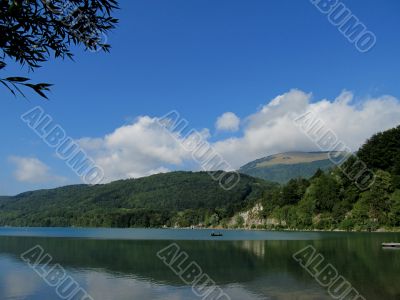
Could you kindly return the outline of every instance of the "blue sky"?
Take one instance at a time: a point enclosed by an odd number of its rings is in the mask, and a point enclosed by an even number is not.
[[[116,14],[120,21],[119,27],[107,37],[113,48],[110,54],[85,52],[80,49],[75,50],[75,61],[52,60],[29,76],[35,80],[55,83],[48,102],[34,95],[29,95],[29,101],[9,95],[5,90],[1,91],[1,138],[3,145],[0,150],[0,195],[13,194],[27,190],[80,182],[79,178],[20,119],[21,114],[37,105],[41,106],[76,140],[85,139],[85,148],[98,161],[104,162],[107,155],[112,156],[114,151],[132,153],[126,166],[132,170],[117,170],[118,165],[113,163],[112,178],[147,175],[158,170],[191,169],[193,164],[184,156],[176,160],[157,156],[145,157],[143,153],[160,146],[160,141],[153,142],[143,129],[138,116],[152,118],[163,115],[171,110],[176,110],[189,121],[192,128],[207,131],[206,138],[231,160],[242,162],[279,151],[293,150],[297,146],[287,142],[284,138],[289,129],[282,126],[278,135],[275,127],[256,132],[272,142],[254,146],[250,152],[240,151],[252,143],[254,123],[263,109],[271,111],[263,115],[271,119],[272,108],[267,106],[270,101],[280,95],[287,95],[286,103],[303,103],[307,107],[314,105],[329,120],[336,119],[328,114],[334,112],[341,114],[335,107],[323,108],[323,98],[333,103],[337,97],[350,97],[343,114],[350,118],[331,125],[354,148],[372,133],[400,123],[400,115],[396,116],[400,95],[399,75],[400,65],[400,40],[397,34],[400,27],[400,1],[342,1],[377,37],[377,44],[368,53],[360,53],[310,1],[222,0],[174,0],[164,1],[158,0],[120,1],[121,8]],[[240,119],[239,130],[215,130],[216,119],[226,112],[232,112]],[[16,172],[25,170],[23,164],[30,162],[34,159],[42,164],[42,173],[37,174],[38,181],[18,176]],[[103,138],[119,128],[125,135],[123,139],[130,140],[134,145],[118,142],[112,145]],[[26,70],[16,65],[9,65],[4,75],[26,75]],[[298,150],[315,150],[312,144],[299,141]],[[392,95],[389,100],[383,95]],[[384,115],[391,112],[390,118]]]

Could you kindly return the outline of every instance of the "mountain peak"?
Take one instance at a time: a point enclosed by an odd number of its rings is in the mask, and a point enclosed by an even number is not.
[[[335,165],[329,159],[329,152],[313,152],[291,151],[289,152],[278,153],[255,160],[246,164],[239,169],[240,172],[246,174],[264,179],[281,183],[285,183],[291,179],[299,177],[308,178],[312,176],[318,169],[327,170]],[[332,152],[336,155],[347,155],[343,152]]]

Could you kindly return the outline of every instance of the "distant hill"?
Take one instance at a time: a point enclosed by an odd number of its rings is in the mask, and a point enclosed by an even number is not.
[[[94,227],[183,227],[196,226],[234,228],[294,229],[307,229],[330,230],[334,229],[372,231],[380,229],[400,230],[400,126],[377,134],[363,144],[357,153],[359,157],[350,156],[341,168],[335,167],[329,160],[327,152],[293,152],[277,154],[248,163],[239,171],[279,182],[289,182],[282,185],[241,173],[241,179],[233,189],[226,191],[206,172],[174,172],[154,175],[137,179],[121,180],[102,185],[75,185],[52,189],[27,192],[11,197],[0,197],[0,226],[71,226]],[[364,164],[356,163],[360,158],[366,165],[366,174],[374,173],[368,186],[360,186],[359,176],[354,178],[353,174],[363,174],[360,169]],[[313,176],[318,168],[324,169],[331,168],[331,172],[319,172]],[[295,177],[304,177],[300,179],[288,180]]]
[[[329,159],[328,152],[288,152],[276,154],[255,160],[246,164],[239,169],[241,173],[271,181],[281,183],[286,183],[291,179],[300,177],[305,178],[309,178],[319,169],[326,170],[333,167],[334,165]],[[337,153],[340,155],[344,155],[344,153]]]
[[[3,202],[4,203],[9,200],[10,200],[11,197],[7,196],[0,196],[0,203]]]
[[[0,198],[0,226],[8,225],[13,226],[96,226],[119,227],[159,227],[178,223],[182,226],[200,223],[217,212],[219,219],[232,217],[236,212],[252,205],[261,195],[263,190],[275,185],[243,174],[238,184],[232,189],[228,191],[221,188],[218,182],[205,172],[171,172],[142,178],[116,181],[108,184],[91,186],[85,185],[74,185],[54,189],[26,192],[13,197]]]

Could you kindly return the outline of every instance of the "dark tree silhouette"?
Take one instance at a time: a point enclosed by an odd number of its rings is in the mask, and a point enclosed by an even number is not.
[[[71,45],[83,45],[86,50],[93,51],[103,51],[108,52],[110,48],[105,39],[107,32],[115,27],[118,21],[111,13],[118,8],[117,0],[0,0],[0,71],[5,71],[7,58],[23,66],[27,66],[30,71],[40,67],[40,64],[48,60],[52,55],[56,58],[72,58],[73,54],[70,49]],[[49,90],[51,84],[45,83],[31,83],[28,77],[12,77],[0,78],[0,83],[6,87],[11,93],[24,95],[20,87],[22,86],[30,88],[41,96],[47,98],[44,92]]]

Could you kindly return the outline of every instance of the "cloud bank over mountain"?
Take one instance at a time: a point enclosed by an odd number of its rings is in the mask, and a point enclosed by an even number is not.
[[[369,98],[359,102],[354,101],[354,93],[344,90],[336,99],[313,99],[312,94],[297,89],[293,89],[268,101],[262,108],[248,116],[241,121],[233,112],[223,114],[216,121],[216,129],[232,132],[232,136],[216,139],[212,137],[208,128],[196,128],[201,135],[203,141],[208,142],[232,167],[237,168],[249,161],[265,156],[286,151],[316,151],[320,150],[314,142],[295,125],[294,119],[310,110],[349,147],[354,151],[369,137],[374,133],[394,127],[400,123],[400,102],[397,98],[385,95],[375,98]],[[190,138],[178,130],[172,133],[160,126],[158,117],[140,116],[131,124],[122,126],[102,137],[86,137],[79,140],[80,144],[105,171],[107,181],[123,178],[139,177],[167,171],[175,169],[192,168],[196,169],[192,155],[181,145]],[[241,123],[240,131],[233,135]]]

